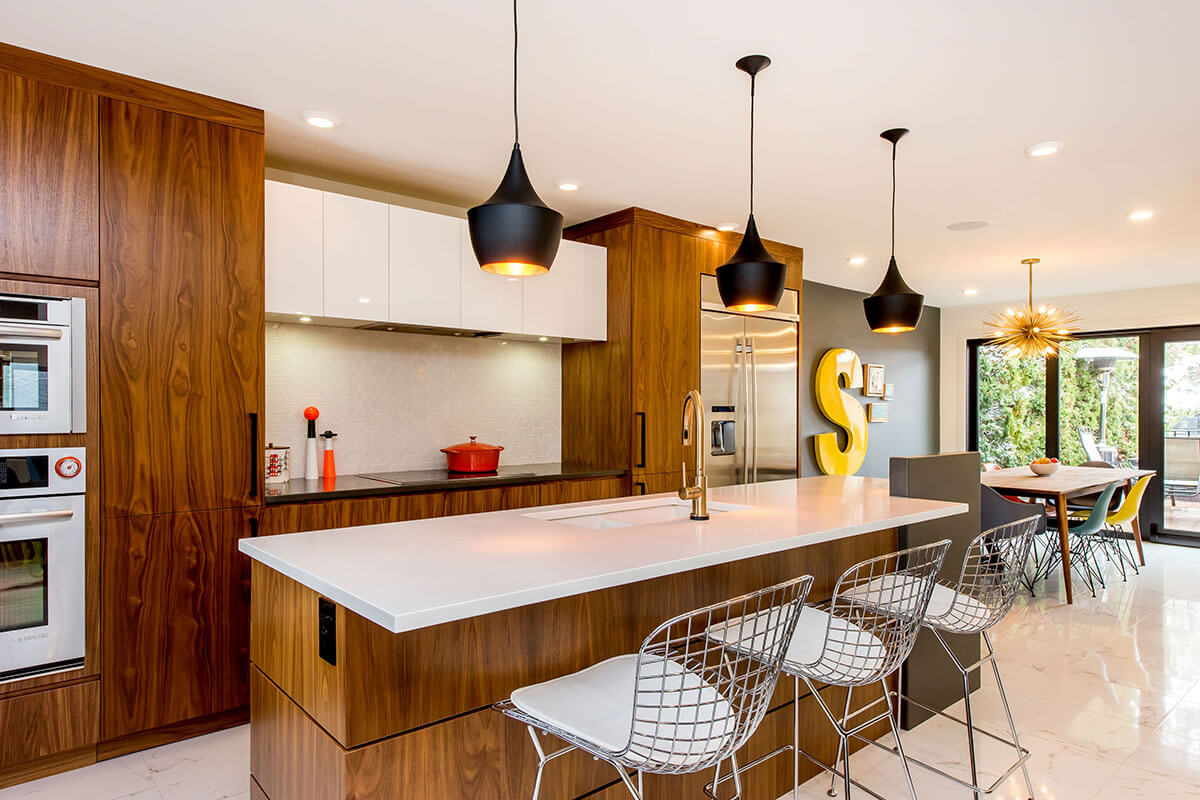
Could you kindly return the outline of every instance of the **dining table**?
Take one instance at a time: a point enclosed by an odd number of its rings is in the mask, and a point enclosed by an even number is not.
[[[1110,468],[1061,465],[1050,475],[1036,475],[1028,465],[981,472],[981,483],[1007,496],[1040,499],[1052,501],[1057,519],[1062,558],[1063,578],[1067,603],[1073,603],[1071,576],[1071,562],[1068,533],[1068,500],[1099,492],[1111,484],[1120,483],[1127,487],[1142,476],[1156,474],[1153,470],[1116,467]],[[1135,515],[1131,525],[1140,564],[1145,565],[1139,521]]]

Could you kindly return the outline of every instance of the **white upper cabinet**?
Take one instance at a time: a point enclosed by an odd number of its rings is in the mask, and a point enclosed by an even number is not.
[[[607,248],[579,242],[563,241],[558,258],[567,258],[567,289],[566,306],[567,310],[566,337],[577,339],[603,341],[607,339]]]
[[[567,300],[570,275],[570,255],[566,247],[570,243],[563,240],[549,272],[545,274],[521,278],[523,294],[523,323],[522,332],[526,334],[553,337],[569,337]]]
[[[324,317],[383,321],[388,319],[389,281],[388,206],[384,203],[324,192]]]
[[[320,316],[324,314],[323,259],[323,191],[274,181],[265,181],[265,282],[266,312]]]
[[[607,251],[604,247],[562,240],[554,265],[546,275],[517,278],[486,273],[477,266],[465,219],[267,180],[265,228],[266,311],[271,314],[322,317],[331,325],[340,320],[480,331],[561,339],[606,340]]]
[[[461,326],[466,329],[502,333],[523,333],[523,291],[522,282],[527,278],[515,278],[497,275],[483,271],[479,265],[470,242],[467,228],[464,224],[461,235]]]
[[[387,320],[399,323],[454,328],[461,327],[461,276],[460,251],[464,241],[465,220],[393,205],[388,207],[389,225],[390,299]]]

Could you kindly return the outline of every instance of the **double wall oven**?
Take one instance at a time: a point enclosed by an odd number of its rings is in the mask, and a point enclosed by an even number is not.
[[[61,434],[79,434],[86,430],[86,305],[84,299],[0,294],[0,437],[20,436],[21,449],[0,449],[0,683],[83,666],[86,640],[86,448],[50,446],[64,443]],[[45,437],[47,446],[36,446]]]

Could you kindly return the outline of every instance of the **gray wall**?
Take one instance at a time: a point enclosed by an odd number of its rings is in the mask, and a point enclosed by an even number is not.
[[[856,352],[863,363],[882,363],[885,367],[885,382],[895,384],[895,397],[888,402],[890,421],[885,423],[868,423],[868,448],[865,462],[857,475],[888,478],[890,457],[934,454],[939,451],[939,399],[940,309],[927,305],[916,332],[901,334],[874,334],[867,326],[862,305],[863,293],[804,280],[802,304],[801,476],[821,475],[816,464],[813,447],[813,436],[818,433],[842,430],[825,419],[817,407],[814,390],[815,371],[822,355],[831,348],[844,347]],[[861,390],[851,390],[862,405],[878,399],[861,396]]]

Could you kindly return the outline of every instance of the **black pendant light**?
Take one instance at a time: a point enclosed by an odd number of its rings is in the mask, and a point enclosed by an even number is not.
[[[738,60],[735,66],[751,76],[750,132],[750,211],[745,233],[737,250],[729,262],[717,268],[716,275],[719,292],[725,307],[731,311],[752,312],[769,310],[777,307],[785,289],[787,273],[786,265],[774,260],[765,247],[758,233],[754,216],[754,103],[756,74],[772,63],[765,55],[748,55]]]
[[[896,152],[898,141],[910,131],[904,128],[884,130],[879,136],[892,143],[891,255],[889,266],[882,282],[872,295],[864,299],[865,314],[871,330],[878,333],[898,333],[912,331],[917,327],[923,311],[923,295],[916,292],[905,282],[896,263],[895,253]]]
[[[513,91],[514,145],[507,169],[496,191],[486,202],[468,210],[468,225],[471,242],[477,259],[482,269],[492,273],[519,277],[543,274],[549,271],[557,252],[562,235],[563,216],[545,205],[534,189],[527,174],[520,149],[517,101],[517,60],[518,48],[517,3],[513,1]]]

